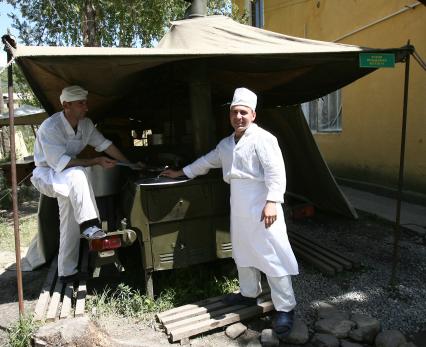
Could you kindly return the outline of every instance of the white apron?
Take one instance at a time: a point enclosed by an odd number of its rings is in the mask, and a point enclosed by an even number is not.
[[[262,211],[265,205],[267,192],[264,182],[250,179],[230,179],[231,191],[231,238],[233,250],[233,257],[236,263],[240,267],[254,267],[265,273],[267,276],[278,277],[298,274],[298,265],[288,240],[285,222],[282,208],[280,203],[277,203],[277,220],[267,229],[265,228],[264,221],[260,221]]]

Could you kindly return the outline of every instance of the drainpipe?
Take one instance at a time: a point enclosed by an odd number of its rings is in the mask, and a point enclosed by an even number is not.
[[[5,35],[1,38],[7,52],[8,70],[8,93],[9,125],[10,133],[9,131],[10,144],[11,166],[12,197],[13,209],[15,245],[16,265],[19,312],[21,317],[24,313],[23,295],[22,276],[21,267],[20,246],[19,223],[18,213],[17,192],[16,156],[15,149],[15,140],[14,117],[13,92],[13,69],[11,48],[16,48],[16,42],[10,35]]]

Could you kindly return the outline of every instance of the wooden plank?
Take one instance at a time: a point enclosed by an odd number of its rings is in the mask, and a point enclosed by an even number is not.
[[[156,317],[159,322],[162,322],[166,317],[174,315],[178,313],[181,313],[185,311],[197,309],[222,300],[226,298],[230,294],[225,294],[218,296],[204,299],[194,303],[181,306],[156,314]],[[266,295],[264,294],[270,293],[270,289],[268,283],[262,281],[262,288],[264,288],[261,295]],[[238,293],[240,291],[235,291],[234,294]]]
[[[212,303],[222,300],[227,296],[230,294],[226,294],[219,296],[213,297],[206,299],[190,304],[185,305],[178,307],[156,314],[156,316],[157,320],[161,322],[165,317],[173,315],[177,313],[180,313],[184,311],[199,308]]]
[[[232,313],[225,314],[221,319],[217,319],[213,318],[183,327],[174,330],[169,333],[169,338],[170,342],[175,342],[187,337],[193,336],[198,334],[234,323],[239,321],[257,316],[265,313],[274,310],[274,307],[272,301],[268,301],[255,306],[247,307]]]
[[[308,254],[312,255],[314,257],[318,260],[334,268],[337,272],[341,272],[343,270],[343,266],[340,264],[329,258],[328,257],[321,254],[312,249],[309,245],[306,245],[301,243],[297,240],[293,240],[293,244],[295,247],[300,249]]]
[[[181,327],[186,326],[202,321],[217,317],[217,316],[232,312],[233,312],[248,306],[244,305],[237,305],[233,306],[227,306],[221,309],[210,312],[203,314],[194,316],[181,320],[171,323],[164,325],[165,330],[166,334],[170,333],[173,330]]]
[[[85,299],[87,292],[86,283],[85,281],[81,281],[78,286],[76,303],[75,312],[75,317],[82,316],[84,315],[85,309]]]
[[[60,319],[63,319],[69,317],[70,315],[72,305],[73,289],[74,291],[73,285],[72,283],[68,283],[65,288],[60,315]]]
[[[188,309],[182,312],[179,312],[162,318],[161,322],[163,325],[168,324],[182,320],[187,318],[192,317],[214,311],[230,306],[222,300],[228,295],[223,295],[221,299],[203,306],[197,306],[191,309]],[[262,296],[270,293],[270,288],[268,287],[262,294]]]
[[[289,237],[295,241],[298,241],[316,251],[320,254],[321,254],[343,265],[345,269],[350,269],[354,266],[352,266],[352,262],[346,260],[346,259],[339,255],[337,255],[329,249],[326,248],[307,239],[295,233],[289,233]]]
[[[309,262],[320,269],[322,271],[329,275],[335,275],[336,272],[334,268],[326,264],[319,260],[315,257],[309,254],[303,250],[297,247],[298,246],[294,244],[293,249],[297,256]]]
[[[177,328],[186,325],[190,325],[203,320],[207,320],[211,318],[215,318],[224,314],[237,311],[248,306],[246,305],[236,305],[232,306],[228,306],[221,309],[210,312],[203,314],[191,317],[175,322],[168,324],[164,326],[166,333],[168,333]],[[266,295],[261,297],[262,302],[270,301],[271,299],[270,294],[266,294]]]
[[[55,320],[58,310],[60,302],[61,294],[63,288],[63,284],[57,279],[54,290],[51,297],[46,316],[46,322],[50,322]]]
[[[37,302],[34,313],[34,320],[39,321],[43,320],[50,298],[50,292],[54,285],[57,273],[57,255],[52,261],[49,268],[47,275]]]
[[[329,252],[351,263],[353,267],[357,268],[361,265],[359,261],[352,259],[345,255],[340,254],[333,250],[326,248],[328,252]],[[297,233],[298,236],[310,242],[311,243],[315,244],[320,247],[325,248],[325,247],[313,241],[305,236],[304,236],[299,233]],[[297,234],[293,232],[292,232],[292,234]]]
[[[218,301],[213,303],[203,306],[205,307],[199,307],[169,316],[163,318],[161,322],[163,325],[172,323],[186,318],[195,316],[223,308],[229,305],[221,301]]]

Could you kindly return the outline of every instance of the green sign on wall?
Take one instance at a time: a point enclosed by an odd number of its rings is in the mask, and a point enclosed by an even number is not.
[[[359,65],[360,67],[371,68],[393,68],[395,64],[395,54],[391,53],[360,53],[359,56]]]

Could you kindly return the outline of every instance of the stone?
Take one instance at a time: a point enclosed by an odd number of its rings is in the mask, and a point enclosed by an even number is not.
[[[319,305],[318,311],[317,313],[318,319],[330,319],[349,320],[351,315],[347,312],[337,310],[337,308],[332,305],[325,303],[321,302]]]
[[[329,304],[325,302],[319,302],[319,306],[317,312],[318,319],[326,318],[329,315],[338,311],[336,307],[333,305]]]
[[[357,328],[372,328],[380,330],[381,325],[380,321],[367,315],[354,314],[351,316],[351,320],[355,322],[357,324]]]
[[[374,327],[361,327],[363,328],[355,329],[351,330],[348,335],[350,339],[354,340],[354,341],[372,344],[374,343],[376,337],[380,331],[380,328]]]
[[[351,342],[346,340],[341,340],[340,343],[340,347],[363,347],[363,345],[356,343]]]
[[[375,341],[375,346],[378,347],[401,347],[399,346],[407,342],[403,334],[397,330],[387,330],[381,332],[376,336]]]
[[[40,346],[44,341],[47,346],[92,346],[95,340],[97,347],[103,347],[110,346],[110,338],[90,321],[86,315],[82,317],[65,319],[50,323],[43,326],[35,333],[34,338]]]
[[[243,324],[239,322],[226,327],[225,333],[229,338],[234,339],[238,338],[241,335],[247,330],[247,327]]]
[[[279,345],[279,339],[275,333],[272,329],[264,329],[261,334],[261,345],[264,347],[278,347]]]
[[[301,320],[297,318],[296,318],[289,336],[283,339],[282,340],[287,343],[298,345],[301,344],[305,344],[309,339],[309,333],[307,325]]]
[[[315,333],[311,341],[311,344],[316,347],[339,347],[340,343],[338,339],[335,336],[327,334],[321,334],[317,333],[316,335]]]
[[[412,342],[408,342],[404,343],[398,346],[401,347],[417,347],[416,344],[415,344]]]
[[[329,334],[333,335],[338,338],[346,338],[353,327],[355,327],[355,323],[349,320],[327,319],[321,319],[316,322],[314,327],[317,332],[322,333]]]
[[[381,325],[380,321],[376,319],[366,315],[357,314],[353,314],[350,319],[356,323],[357,328],[349,332],[349,337],[353,340],[359,342],[364,342],[370,344],[374,343],[375,338],[381,329]]]

